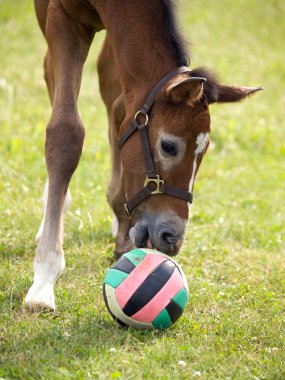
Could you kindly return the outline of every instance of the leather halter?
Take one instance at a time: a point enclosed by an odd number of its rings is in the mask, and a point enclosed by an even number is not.
[[[172,78],[179,74],[190,72],[187,66],[181,66],[168,73],[157,83],[148,96],[142,108],[135,114],[133,122],[128,127],[121,137],[118,142],[119,149],[121,150],[126,141],[137,131],[139,132],[140,136],[146,171],[146,178],[144,183],[144,187],[137,191],[127,202],[124,206],[127,214],[129,217],[133,210],[138,204],[151,195],[164,193],[171,196],[181,199],[190,203],[193,201],[193,194],[170,184],[165,183],[156,172],[151,152],[147,129],[146,127],[148,123],[148,113],[155,101],[158,93],[168,82]],[[138,120],[143,118],[143,122]]]

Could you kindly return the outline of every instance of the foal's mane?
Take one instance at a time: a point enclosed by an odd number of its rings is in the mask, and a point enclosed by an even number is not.
[[[177,7],[175,3],[178,0],[162,0],[163,5],[164,9],[167,29],[166,29],[169,35],[170,45],[174,56],[176,61],[177,66],[188,66],[190,63],[190,58],[189,54],[187,50],[187,44],[185,39],[182,35],[177,22]]]

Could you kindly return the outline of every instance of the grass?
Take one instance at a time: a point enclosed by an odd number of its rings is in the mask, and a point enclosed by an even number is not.
[[[73,202],[65,222],[65,247],[67,266],[56,287],[57,311],[52,314],[29,314],[23,308],[23,298],[32,281],[32,264],[35,246],[34,237],[42,216],[41,195],[45,180],[44,149],[45,126],[51,113],[42,73],[42,60],[46,47],[36,22],[31,1],[1,0],[0,7],[0,261],[0,377],[7,379],[220,379],[285,379],[285,373],[285,293],[285,141],[284,109],[285,95],[285,73],[282,53],[285,33],[284,13],[285,3],[280,0],[270,0],[261,4],[258,0],[215,1],[181,0],[182,20],[185,33],[192,42],[192,66],[206,65],[218,71],[225,82],[248,85],[263,85],[267,90],[241,104],[212,106],[212,146],[203,163],[195,187],[195,202],[185,244],[178,258],[188,278],[191,296],[186,312],[174,327],[164,332],[125,331],[114,323],[104,307],[101,292],[102,279],[113,258],[114,241],[110,234],[111,212],[104,197],[110,168],[107,140],[106,114],[99,96],[96,72],[96,58],[104,33],[100,33],[92,47],[85,68],[79,106],[86,129],[84,153],[71,185]]]

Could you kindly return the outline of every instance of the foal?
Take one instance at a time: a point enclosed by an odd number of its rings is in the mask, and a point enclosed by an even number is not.
[[[139,0],[34,0],[39,24],[49,45],[44,64],[46,81],[52,106],[52,114],[46,130],[46,161],[48,180],[45,190],[44,218],[37,236],[38,243],[34,264],[34,281],[26,297],[26,303],[28,308],[47,307],[55,310],[54,285],[65,265],[63,249],[63,215],[70,202],[69,183],[80,159],[84,138],[84,129],[77,110],[77,103],[83,66],[95,33],[104,28],[108,31],[98,62],[100,90],[108,112],[112,167],[111,179],[108,190],[108,200],[114,212],[114,228],[117,224],[115,252],[117,256],[134,246],[141,247],[145,246],[152,247],[171,255],[177,254],[182,244],[188,218],[188,203],[192,201],[192,193],[195,177],[209,143],[210,119],[208,105],[214,102],[227,102],[238,101],[261,88],[251,88],[220,85],[206,69],[189,70],[186,66],[188,60],[181,36],[177,31],[172,0],[143,1]]]

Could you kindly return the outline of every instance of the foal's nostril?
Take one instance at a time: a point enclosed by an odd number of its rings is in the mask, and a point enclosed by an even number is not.
[[[175,232],[170,229],[163,229],[158,233],[158,237],[163,245],[168,246],[170,247],[174,245],[178,242],[179,238]]]
[[[177,241],[174,240],[176,240],[174,236],[170,233],[168,232],[166,232],[161,235],[163,241],[167,243],[168,244],[173,244]]]
[[[137,221],[135,225],[130,230],[130,237],[134,245],[138,248],[149,248],[156,249],[171,256],[177,254],[179,251],[183,242],[184,233],[185,233],[186,222],[174,215],[170,212],[166,214],[161,214],[158,216],[154,216],[144,211],[141,216],[141,220]]]

